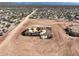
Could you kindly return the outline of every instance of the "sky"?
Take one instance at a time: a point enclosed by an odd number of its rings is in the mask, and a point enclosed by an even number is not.
[[[79,5],[79,2],[15,2],[16,4],[21,5]]]
[[[52,5],[59,6],[79,6],[79,2],[0,2],[0,6],[19,6],[24,5],[22,6],[29,5],[49,5],[54,6]]]

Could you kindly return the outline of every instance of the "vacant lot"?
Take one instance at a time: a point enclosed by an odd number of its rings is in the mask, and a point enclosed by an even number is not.
[[[66,32],[62,29],[66,28],[64,27],[69,25],[73,23],[71,22],[59,22],[52,20],[39,20],[31,19],[33,20],[25,21],[21,22],[16,28],[3,37],[0,38],[5,40],[3,41],[1,41],[0,48],[0,55],[79,55],[79,38],[76,37],[76,38],[71,37],[65,33]],[[48,25],[52,27],[53,38],[51,39],[41,39],[38,37],[23,36],[21,35],[22,31],[23,31],[28,27],[30,27],[34,25],[43,25],[47,26],[45,25],[49,26]]]

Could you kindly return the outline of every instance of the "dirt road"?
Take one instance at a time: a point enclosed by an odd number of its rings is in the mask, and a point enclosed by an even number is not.
[[[34,14],[36,10],[34,11],[29,15],[25,18],[25,20],[21,22],[18,26],[9,33],[8,34],[4,39],[0,45],[0,55],[79,55],[79,38],[76,38],[75,40],[71,40],[73,39],[68,35],[65,33],[64,28],[64,27],[69,25],[71,24],[75,24],[71,22],[57,22],[53,20],[43,20],[29,19],[29,16],[33,14],[33,12]],[[39,37],[35,37],[23,36],[21,35],[22,31],[23,31],[28,27],[30,27],[34,25],[42,25],[45,26],[43,25],[51,26],[52,28],[52,30],[53,38],[51,39],[46,40],[48,39],[40,39]]]

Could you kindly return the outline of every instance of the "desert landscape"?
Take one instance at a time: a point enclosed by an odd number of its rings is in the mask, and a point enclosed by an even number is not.
[[[79,26],[79,22],[78,22],[78,12],[79,12],[79,9],[78,8],[50,8],[50,9],[49,8],[32,8],[32,9],[25,8],[24,10],[23,9],[20,9],[20,10],[23,10],[22,12],[21,11],[19,12],[18,13],[14,11],[12,8],[13,12],[12,11],[10,11],[11,9],[0,10],[1,13],[4,13],[6,11],[8,12],[6,14],[9,16],[8,13],[9,13],[10,15],[12,14],[12,15],[14,15],[14,16],[10,16],[13,17],[13,18],[10,18],[10,20],[12,19],[15,20],[15,21],[9,21],[10,22],[10,26],[7,28],[8,30],[5,32],[5,31],[1,32],[1,30],[0,30],[0,34],[1,36],[0,36],[0,55],[5,56],[5,55],[17,56],[18,55],[18,56],[78,56],[79,55],[79,35],[78,34],[79,34],[79,28],[78,27],[73,30],[74,27],[73,26]],[[48,38],[48,39],[42,39],[39,37],[38,36],[28,36],[26,35],[26,36],[23,36],[22,33],[25,30],[28,28],[32,27],[33,26],[39,25],[39,26],[50,26],[52,30],[51,33],[52,33],[52,38],[50,38],[50,39]],[[25,12],[23,12],[24,10],[30,10],[30,11],[25,11]],[[15,17],[15,19],[14,19],[14,17],[16,15],[17,17]],[[4,29],[4,27],[2,27],[2,28],[0,27],[1,29],[3,28]],[[19,22],[16,22],[16,21],[19,21]],[[1,33],[4,33],[4,34],[1,34]],[[2,20],[3,18],[0,19]],[[71,35],[68,34],[70,33]],[[15,9],[17,11],[18,9],[17,10]],[[25,12],[27,12],[25,13]],[[19,13],[21,13],[19,14]],[[26,16],[24,17],[24,16]],[[73,16],[71,17],[71,16]],[[2,25],[0,24],[0,25]],[[78,32],[76,33],[76,32]],[[75,34],[73,35],[73,34]],[[10,13],[9,13],[10,12]],[[12,13],[11,12],[12,12]],[[15,12],[15,13],[14,12]],[[5,16],[4,16],[5,17]],[[76,17],[77,16],[77,17]],[[21,18],[20,17],[21,17]],[[67,18],[66,18],[67,17]],[[6,18],[5,18],[6,19]],[[18,18],[18,19],[17,18]],[[19,18],[20,18],[20,19]],[[17,19],[17,20],[16,20]],[[20,20],[21,19],[21,20]],[[20,20],[20,21],[19,21]],[[2,21],[3,22],[3,21]],[[9,23],[8,23],[9,24]],[[67,30],[67,31],[66,31]]]

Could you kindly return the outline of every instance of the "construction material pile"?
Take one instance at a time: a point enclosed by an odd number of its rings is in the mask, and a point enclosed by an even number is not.
[[[74,25],[70,26],[65,29],[67,34],[71,35],[69,36],[79,37],[79,25]]]
[[[38,36],[42,39],[48,39],[52,38],[52,34],[51,27],[45,26],[46,27],[41,27],[37,26],[39,27],[34,27],[28,28],[24,31],[22,33],[23,36]]]

